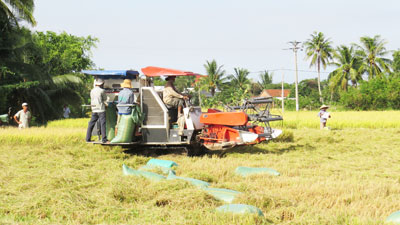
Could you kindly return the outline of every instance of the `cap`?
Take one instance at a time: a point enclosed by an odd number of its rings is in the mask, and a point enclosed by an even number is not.
[[[22,106],[28,106],[28,103],[23,103]]]

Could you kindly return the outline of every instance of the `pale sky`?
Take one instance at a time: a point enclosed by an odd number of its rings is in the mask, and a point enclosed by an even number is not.
[[[286,43],[292,40],[305,41],[313,31],[321,31],[332,40],[334,46],[357,42],[361,36],[379,34],[388,41],[388,49],[395,50],[400,47],[400,30],[398,26],[400,19],[400,0],[337,0],[333,1],[323,0],[180,0],[71,0],[67,1],[57,0],[35,0],[36,7],[34,15],[39,24],[34,29],[40,31],[50,30],[58,32],[65,31],[71,34],[81,36],[91,35],[99,39],[98,47],[93,52],[93,59],[97,68],[110,69],[139,69],[148,66],[158,66],[186,70],[205,74],[203,64],[208,60],[216,59],[231,74],[234,67],[241,67],[253,72],[250,77],[257,79],[259,70],[294,69],[294,52],[282,50],[290,46]],[[298,64],[300,70],[315,71],[304,59],[304,52],[299,52]],[[317,73],[300,71],[299,80],[316,77]],[[285,82],[294,82],[294,71],[285,71]],[[274,82],[281,82],[282,71],[274,71]],[[323,73],[321,78],[326,79],[328,73]],[[328,68],[326,72],[330,72],[333,68]]]

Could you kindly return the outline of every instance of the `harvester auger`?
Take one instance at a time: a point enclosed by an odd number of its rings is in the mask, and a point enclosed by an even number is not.
[[[231,107],[235,110],[239,110],[244,112],[248,115],[249,119],[249,121],[251,121],[256,124],[261,124],[265,129],[269,129],[269,134],[273,135],[272,134],[273,130],[271,127],[270,122],[278,121],[282,121],[283,120],[282,116],[278,115],[271,114],[271,107],[273,103],[273,98],[271,97],[255,97],[257,98],[248,99],[244,100],[243,105],[241,106],[237,106]],[[271,136],[270,139],[275,138]]]
[[[235,146],[256,144],[261,142],[270,140],[279,136],[283,132],[280,130],[272,129],[269,122],[283,120],[282,116],[270,114],[270,110],[273,99],[271,98],[254,98],[252,99],[246,99],[241,106],[226,106],[227,112],[223,112],[216,109],[209,109],[207,113],[203,113],[203,114],[199,121],[205,124],[200,139],[202,140],[205,147],[211,150],[220,150],[234,147]]]

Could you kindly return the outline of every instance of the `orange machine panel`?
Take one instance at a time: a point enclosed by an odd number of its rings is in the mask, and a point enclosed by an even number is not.
[[[205,124],[208,125],[218,125],[237,126],[242,126],[247,124],[248,120],[248,116],[243,112],[217,112],[215,113],[203,113],[200,118],[200,122]]]

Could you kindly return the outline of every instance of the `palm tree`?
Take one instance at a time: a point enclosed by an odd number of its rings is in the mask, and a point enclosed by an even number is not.
[[[357,55],[354,46],[349,47],[342,45],[337,48],[337,50],[334,54],[334,62],[330,64],[337,66],[338,68],[329,74],[328,81],[329,79],[329,86],[332,93],[336,88],[340,88],[343,90],[347,90],[349,82],[351,82],[352,86],[356,86],[362,78],[363,69],[362,62],[362,58]]]
[[[33,16],[34,5],[34,1],[32,0],[0,0],[0,12],[6,15],[9,19],[11,21],[18,25],[18,20],[21,19],[27,22],[31,25],[34,26],[36,25],[36,21]]]
[[[211,62],[207,61],[204,65],[207,75],[206,77],[201,78],[200,83],[199,83],[201,87],[200,89],[206,89],[211,92],[209,93],[213,96],[215,95],[216,89],[221,88],[225,79],[227,79],[223,76],[225,75],[225,70],[222,69],[224,65],[218,66],[216,60],[212,60]]]
[[[390,52],[386,50],[385,46],[387,42],[378,35],[375,36],[373,38],[366,36],[360,38],[361,45],[355,45],[358,49],[357,54],[363,59],[366,72],[370,78],[383,75],[383,71],[389,73],[390,69],[391,60],[383,57]]]
[[[273,73],[268,71],[264,71],[259,75],[261,82],[258,82],[261,87],[263,90],[268,88],[268,85],[272,84],[273,78]]]
[[[326,67],[329,62],[332,58],[333,48],[332,50],[330,38],[325,38],[324,34],[321,32],[313,32],[315,33],[311,34],[311,38],[307,40],[304,44],[306,49],[306,59],[311,59],[310,66],[310,67],[315,66],[317,67],[318,75],[318,89],[320,97],[320,101],[323,102],[322,96],[321,85],[320,74],[321,64],[324,69],[326,69]]]
[[[234,75],[230,75],[229,77],[231,81],[232,86],[235,88],[237,88],[244,91],[249,89],[251,85],[251,81],[248,78],[249,73],[250,73],[247,69],[239,68],[234,68],[235,73]]]

